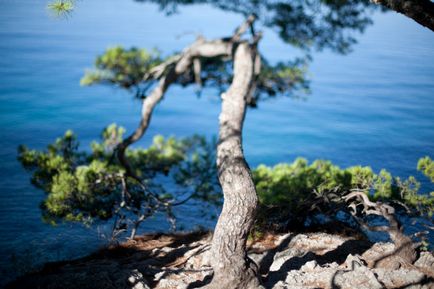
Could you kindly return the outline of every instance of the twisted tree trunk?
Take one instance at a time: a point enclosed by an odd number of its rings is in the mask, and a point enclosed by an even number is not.
[[[345,200],[348,201],[352,199],[356,199],[349,206],[356,221],[361,227],[371,231],[380,231],[388,233],[395,247],[392,253],[386,252],[381,256],[374,260],[368,260],[368,266],[375,268],[376,267],[392,269],[397,269],[403,266],[411,266],[417,258],[417,254],[415,249],[418,245],[413,243],[412,239],[408,236],[404,234],[401,226],[395,214],[395,209],[391,206],[387,204],[379,202],[374,202],[370,201],[368,195],[361,191],[355,191],[345,196]],[[389,224],[384,226],[370,226],[361,220],[357,215],[357,206],[361,204],[364,208],[362,212],[367,215],[376,215],[381,216],[388,221]]]
[[[259,72],[260,61],[256,54],[256,43],[261,38],[260,34],[254,36],[252,48],[248,43],[240,40],[243,33],[252,25],[256,17],[252,15],[239,27],[235,31],[232,37],[211,41],[206,41],[200,38],[168,64],[161,64],[169,70],[161,77],[158,85],[148,97],[143,101],[141,121],[136,131],[122,142],[118,147],[118,158],[126,169],[128,174],[140,181],[131,168],[125,156],[127,147],[141,138],[147,129],[154,108],[163,97],[166,90],[181,75],[193,66],[196,80],[199,84],[200,66],[197,62],[198,58],[225,56],[234,57],[234,74],[232,83],[226,94],[222,94],[222,108],[220,119],[219,143],[217,149],[217,162],[219,177],[224,195],[224,205],[214,233],[211,251],[212,263],[214,271],[214,277],[208,288],[223,288],[240,289],[261,288],[253,263],[248,261],[246,250],[246,241],[254,221],[258,201],[256,191],[249,168],[244,158],[242,147],[242,130],[248,98],[254,93],[254,78]]]
[[[253,77],[254,67],[254,58],[253,51],[248,43],[241,43],[236,50],[234,58],[234,75],[232,84],[226,93],[222,94],[222,108],[219,120],[220,127],[219,132],[219,141],[217,149],[217,163],[220,181],[224,196],[224,205],[214,233],[210,255],[214,272],[213,280],[206,288],[234,288],[244,289],[260,287],[255,271],[247,259],[246,250],[246,244],[247,238],[254,221],[258,201],[256,191],[249,168],[244,158],[242,146],[242,131],[246,108],[246,100],[249,95]]]
[[[234,32],[231,37],[208,41],[200,36],[192,45],[188,47],[180,54],[154,68],[154,72],[150,73],[159,75],[159,83],[153,90],[150,95],[143,100],[142,106],[141,119],[139,124],[135,131],[128,137],[121,142],[117,147],[117,157],[122,166],[126,169],[127,175],[135,179],[140,182],[140,178],[135,174],[125,155],[126,149],[132,144],[138,141],[145,133],[149,125],[154,108],[160,102],[169,86],[176,81],[179,76],[187,72],[193,65],[196,62],[194,69],[196,78],[200,77],[200,71],[196,70],[201,68],[198,64],[201,58],[226,57],[231,57],[233,52],[234,47],[239,41],[241,37],[257,18],[251,14]],[[198,84],[201,84],[198,78]]]

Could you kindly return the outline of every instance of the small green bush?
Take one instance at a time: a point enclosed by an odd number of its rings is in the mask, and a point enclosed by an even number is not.
[[[252,171],[253,176],[260,202],[259,223],[269,224],[270,212],[275,212],[273,222],[286,222],[289,214],[294,218],[298,218],[301,223],[315,211],[327,213],[345,207],[343,197],[352,190],[359,190],[365,192],[371,200],[393,203],[400,207],[405,206],[414,212],[431,218],[434,211],[434,195],[419,193],[420,183],[412,176],[403,181],[398,177],[394,177],[384,169],[377,174],[369,167],[353,166],[343,170],[329,161],[317,160],[310,164],[304,158],[299,158],[290,164],[279,164],[272,167],[261,165]],[[418,168],[428,175],[433,171],[432,162],[427,157],[419,161]]]
[[[24,167],[32,172],[32,183],[46,192],[47,196],[41,206],[44,219],[53,224],[59,221],[77,221],[88,223],[96,218],[106,220],[116,216],[125,216],[124,210],[138,216],[145,214],[147,217],[159,210],[166,212],[171,220],[174,216],[170,205],[188,196],[204,202],[204,209],[208,206],[220,206],[222,202],[221,188],[218,182],[215,158],[215,141],[207,142],[203,137],[195,136],[183,139],[167,138],[156,136],[149,148],[127,149],[126,155],[136,176],[140,177],[146,185],[146,189],[133,178],[125,178],[125,170],[117,161],[114,151],[123,138],[124,129],[113,124],[102,130],[101,141],[91,143],[91,151],[78,151],[79,143],[72,131],[67,131],[64,136],[58,139],[44,151],[31,150],[23,146],[19,147],[19,159]],[[404,180],[393,176],[385,170],[375,173],[370,167],[354,166],[343,170],[329,161],[317,160],[310,164],[306,159],[298,158],[292,163],[279,164],[273,167],[261,165],[251,171],[259,198],[260,206],[258,217],[258,226],[274,225],[294,219],[301,223],[315,211],[328,214],[347,207],[342,198],[352,190],[364,191],[371,200],[391,203],[407,211],[431,218],[434,211],[434,193],[426,194],[420,192],[420,183],[412,176]],[[433,162],[428,156],[419,160],[418,169],[432,179],[434,168]]]
[[[90,151],[78,151],[79,143],[72,131],[67,131],[63,137],[59,138],[44,151],[31,150],[24,146],[20,146],[18,159],[26,169],[32,172],[32,183],[46,192],[47,196],[41,205],[44,219],[53,224],[60,221],[75,221],[90,223],[96,218],[106,220],[118,215],[125,216],[125,210],[134,215],[151,215],[158,210],[165,211],[172,217],[171,204],[179,198],[187,196],[200,200],[206,200],[208,205],[219,205],[221,198],[216,173],[210,164],[214,164],[213,154],[214,146],[198,136],[178,140],[173,137],[167,138],[155,136],[152,145],[146,149],[141,148],[127,149],[126,154],[137,175],[142,178],[143,184],[125,176],[125,170],[117,161],[114,151],[125,130],[113,124],[103,130],[101,142],[92,142]],[[211,167],[211,170],[203,170],[204,167]]]

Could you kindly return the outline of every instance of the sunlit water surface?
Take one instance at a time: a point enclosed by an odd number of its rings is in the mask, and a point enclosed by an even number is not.
[[[28,264],[37,264],[44,261],[83,256],[104,244],[107,228],[100,226],[90,230],[77,225],[66,224],[53,227],[42,222],[38,205],[43,198],[43,192],[35,189],[29,182],[29,174],[22,169],[16,159],[16,149],[19,144],[25,144],[32,148],[43,148],[70,127],[77,133],[84,147],[98,137],[101,129],[114,121],[132,131],[138,122],[140,103],[126,92],[102,86],[86,88],[78,86],[85,67],[91,67],[95,57],[108,47],[118,44],[150,48],[157,47],[167,54],[181,49],[193,40],[196,34],[201,33],[209,38],[227,36],[242,20],[241,16],[201,6],[180,9],[180,14],[166,18],[155,6],[126,1],[102,0],[80,1],[78,9],[69,19],[61,20],[50,17],[45,9],[46,1],[2,0],[0,4],[0,161],[0,268],[5,280],[25,269]],[[276,98],[260,104],[258,109],[248,110],[244,133],[244,143],[247,160],[252,167],[262,163],[271,165],[281,162],[289,162],[299,155],[312,160],[319,158],[328,159],[343,167],[359,164],[372,166],[376,170],[384,168],[399,176],[415,175],[424,182],[425,190],[433,189],[416,170],[417,159],[426,155],[434,156],[434,34],[401,15],[391,13],[372,16],[375,22],[359,39],[353,53],[343,57],[327,51],[314,56],[314,61],[310,68],[312,94],[304,101],[285,98]],[[215,91],[204,91],[200,99],[196,97],[194,90],[172,87],[156,110],[148,134],[139,145],[148,145],[155,134],[186,136],[196,133],[212,136],[217,134],[217,124],[220,104]],[[266,30],[261,49],[273,61],[293,58],[295,51],[280,42],[272,31]],[[212,227],[212,221],[202,221],[197,212],[187,206],[179,210],[180,222],[187,229],[199,224]],[[142,231],[166,230],[168,226],[162,217],[157,217],[143,225]]]

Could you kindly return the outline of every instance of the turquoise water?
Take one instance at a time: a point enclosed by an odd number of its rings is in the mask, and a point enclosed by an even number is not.
[[[136,127],[141,104],[125,91],[100,86],[85,88],[79,87],[79,80],[85,68],[91,66],[95,57],[108,47],[118,44],[151,48],[157,47],[167,54],[180,49],[192,41],[198,32],[209,38],[227,36],[242,20],[241,16],[203,6],[181,8],[180,14],[167,18],[152,5],[110,0],[79,1],[79,9],[67,20],[57,20],[49,16],[45,9],[46,1],[1,0],[0,5],[0,216],[0,265],[4,273],[17,270],[22,261],[38,263],[48,260],[77,257],[96,249],[106,241],[101,236],[106,228],[88,230],[80,226],[68,224],[52,227],[42,222],[38,206],[44,195],[29,184],[29,177],[16,160],[16,145],[25,144],[33,148],[42,148],[70,127],[77,133],[83,145],[87,146],[107,124],[114,122],[126,127],[130,131]],[[374,25],[359,37],[353,53],[343,56],[327,52],[314,54],[314,61],[310,68],[312,94],[304,101],[278,97],[262,103],[247,114],[244,135],[245,152],[250,166],[290,161],[299,155],[312,160],[318,158],[329,159],[342,167],[359,164],[372,166],[376,170],[384,168],[399,176],[416,175],[419,179],[425,180],[415,169],[418,158],[427,155],[434,156],[434,34],[399,14],[373,14]],[[184,89],[173,87],[156,110],[148,134],[139,145],[147,145],[154,134],[186,136],[196,133],[212,136],[217,134],[217,118],[220,107],[215,91],[204,91],[200,100],[195,96],[194,88]],[[272,31],[267,30],[260,50],[272,60],[291,59],[296,52],[279,41]],[[198,224],[198,216],[187,207],[179,213],[183,224]],[[143,229],[147,231],[168,228],[167,224],[159,217],[145,224]],[[434,188],[424,181],[427,190]],[[10,262],[12,254],[17,256]]]

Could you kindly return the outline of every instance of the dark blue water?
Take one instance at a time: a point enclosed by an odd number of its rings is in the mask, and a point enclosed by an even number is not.
[[[192,41],[198,32],[209,38],[226,36],[243,20],[240,16],[203,6],[198,6],[181,9],[180,14],[167,18],[154,6],[125,1],[104,0],[80,1],[78,9],[69,19],[60,21],[50,17],[45,9],[46,0],[1,0],[0,5],[0,263],[3,273],[24,270],[23,263],[38,263],[51,259],[78,257],[96,249],[105,242],[101,235],[106,232],[106,228],[88,230],[77,225],[66,224],[54,228],[42,222],[38,206],[44,195],[29,184],[29,177],[16,160],[16,145],[25,144],[33,148],[43,148],[70,127],[78,134],[83,146],[98,137],[101,129],[114,121],[130,131],[136,127],[141,104],[126,92],[102,86],[83,88],[78,84],[85,68],[92,66],[94,58],[108,47],[118,44],[151,48],[157,47],[167,54],[179,50]],[[291,161],[298,156],[329,159],[342,167],[359,164],[372,166],[376,170],[386,168],[394,174],[405,177],[412,174],[424,180],[416,171],[417,160],[424,155],[434,156],[434,34],[401,15],[389,13],[373,15],[374,25],[358,37],[359,42],[349,56],[341,56],[328,52],[314,55],[314,61],[310,69],[313,93],[304,101],[280,98],[261,103],[258,109],[248,111],[244,134],[245,152],[251,166]],[[148,145],[155,134],[186,136],[196,133],[210,136],[217,134],[217,119],[220,104],[214,91],[205,91],[200,99],[196,97],[193,88],[184,89],[173,87],[157,109],[148,133],[140,145]],[[261,49],[272,60],[291,59],[296,52],[280,42],[273,32],[266,30]],[[180,212],[181,222],[190,227],[199,222],[196,214],[187,208]],[[143,224],[146,231],[169,228],[160,217]]]

